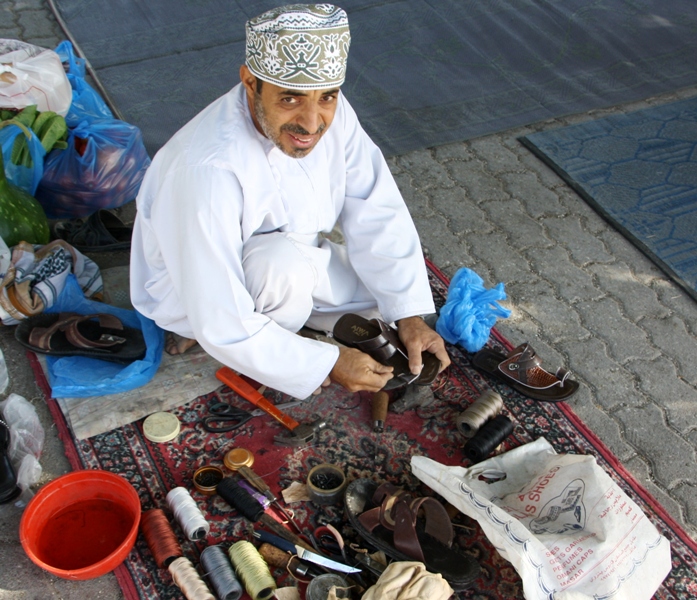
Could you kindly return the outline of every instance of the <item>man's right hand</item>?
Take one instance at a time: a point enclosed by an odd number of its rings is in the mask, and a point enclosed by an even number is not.
[[[376,392],[382,389],[393,376],[393,367],[382,365],[367,354],[355,348],[340,347],[340,355],[329,375],[331,381],[340,384],[350,392],[365,391]]]

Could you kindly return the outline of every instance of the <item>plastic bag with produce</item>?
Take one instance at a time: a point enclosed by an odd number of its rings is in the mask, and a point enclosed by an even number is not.
[[[150,160],[142,140],[142,135],[138,127],[116,119],[105,119],[88,122],[84,121],[69,132],[67,149],[48,153],[44,162],[44,174],[35,195],[50,219],[86,217],[100,209],[114,209],[136,198],[145,172],[150,164]]]

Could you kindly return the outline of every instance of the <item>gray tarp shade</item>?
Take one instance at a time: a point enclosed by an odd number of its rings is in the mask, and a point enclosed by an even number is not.
[[[348,13],[353,37],[345,92],[366,129],[386,154],[391,155],[466,139],[554,117],[636,100],[697,83],[697,2],[690,0],[401,0],[388,1],[350,0],[339,3]],[[238,0],[54,0],[57,10],[126,120],[140,127],[151,155],[196,113],[239,81],[238,72],[244,57],[244,21],[284,1]]]

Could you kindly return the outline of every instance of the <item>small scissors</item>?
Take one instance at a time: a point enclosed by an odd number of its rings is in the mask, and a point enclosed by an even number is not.
[[[260,409],[249,411],[236,407],[224,402],[215,402],[208,409],[209,415],[203,419],[203,426],[206,431],[213,433],[223,433],[235,430],[243,425],[253,418],[267,413]],[[291,401],[275,405],[280,409],[288,408],[302,403],[302,401]]]
[[[256,416],[250,412],[223,402],[216,402],[209,407],[208,411],[210,414],[203,419],[203,426],[206,431],[213,433],[222,433],[232,431],[240,427]]]

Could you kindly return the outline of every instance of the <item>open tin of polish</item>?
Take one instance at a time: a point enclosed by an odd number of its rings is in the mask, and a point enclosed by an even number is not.
[[[219,468],[215,466],[206,465],[201,467],[195,471],[193,481],[195,486],[198,491],[206,495],[214,495],[218,484],[224,477],[223,471]]]

